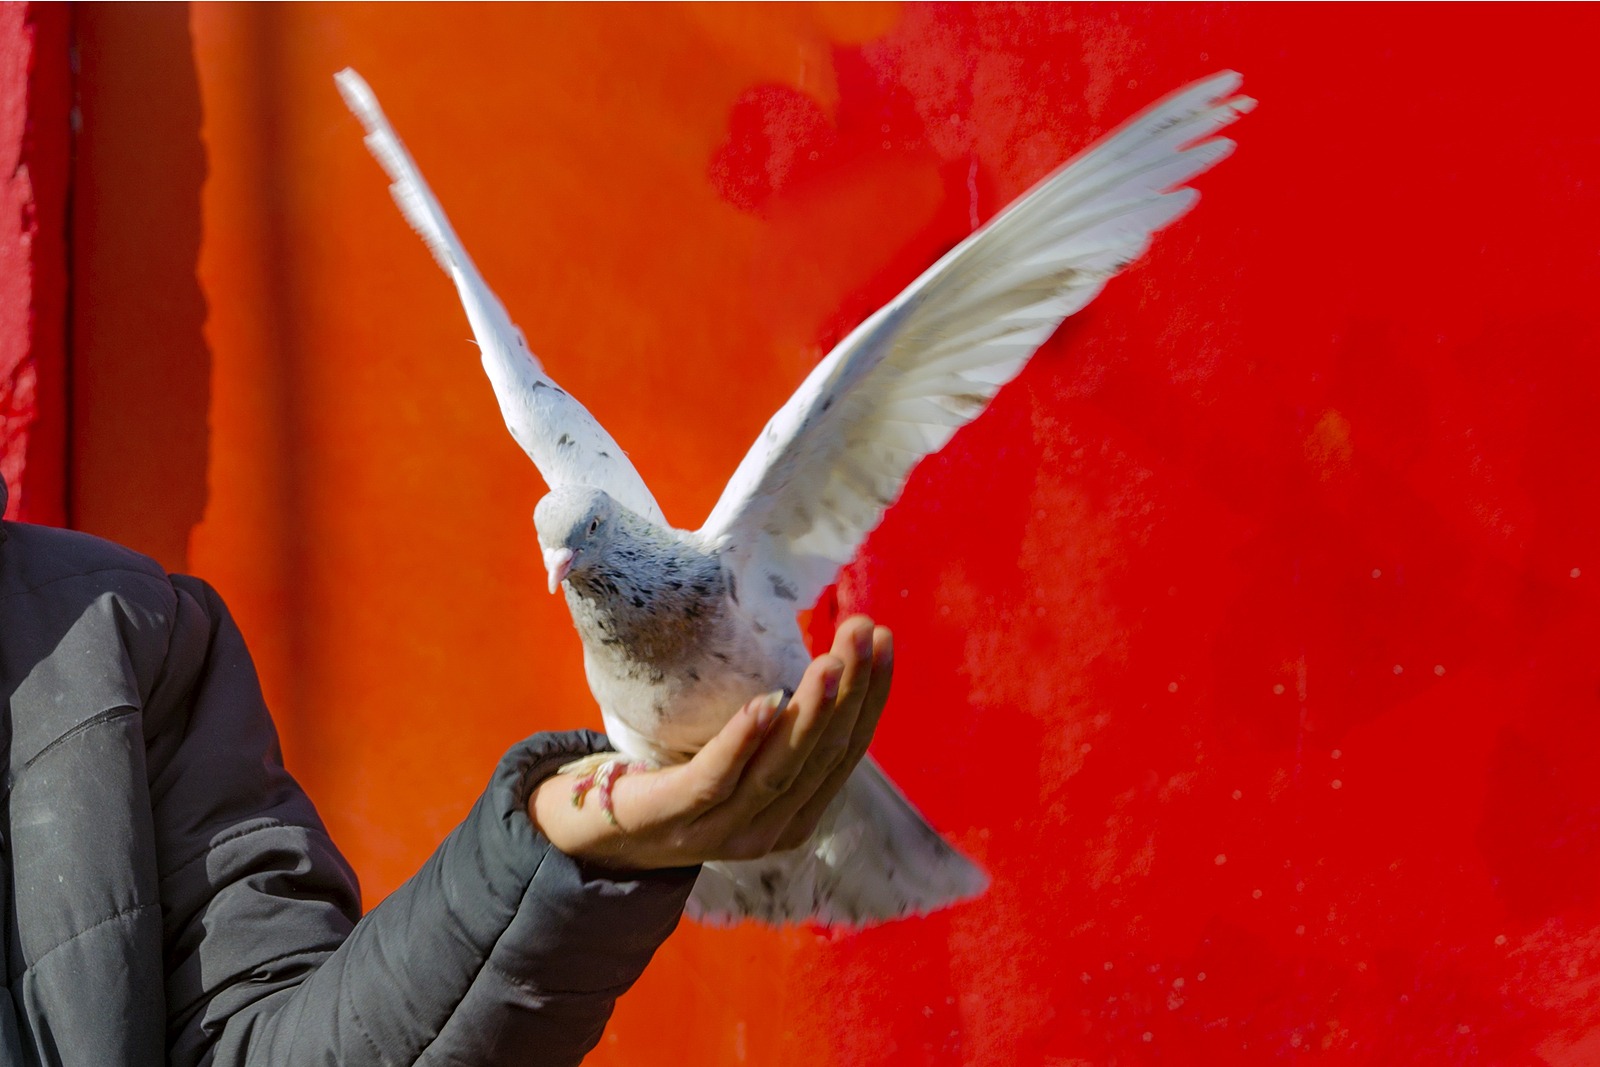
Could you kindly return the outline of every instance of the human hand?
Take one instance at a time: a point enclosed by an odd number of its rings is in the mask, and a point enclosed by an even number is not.
[[[687,763],[654,771],[630,772],[616,779],[611,799],[617,823],[610,823],[596,805],[573,806],[571,779],[560,774],[542,782],[527,802],[530,820],[556,847],[574,857],[621,869],[648,869],[691,865],[711,860],[746,860],[798,846],[812,835],[826,809],[866,751],[887,699],[892,673],[892,635],[865,616],[853,616],[839,626],[831,651],[812,661],[787,708],[760,696],[745,706]]]

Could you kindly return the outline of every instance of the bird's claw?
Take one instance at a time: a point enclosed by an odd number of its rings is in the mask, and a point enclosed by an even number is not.
[[[571,803],[576,808],[581,808],[589,791],[593,790],[597,796],[602,813],[611,825],[618,826],[613,804],[612,791],[616,778],[624,773],[651,770],[653,765],[644,761],[619,759],[606,755],[596,755],[561,767],[560,773],[577,773],[582,774],[572,786]]]

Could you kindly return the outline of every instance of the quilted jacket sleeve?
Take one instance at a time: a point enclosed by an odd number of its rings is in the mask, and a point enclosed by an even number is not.
[[[243,642],[215,593],[196,580],[175,578],[180,600],[165,670],[150,701],[147,738],[163,900],[171,1063],[178,1067],[313,1064],[575,1064],[597,1042],[617,996],[629,987],[677,922],[696,873],[692,868],[624,878],[585,868],[538,836],[524,812],[528,792],[563,761],[604,747],[604,737],[588,732],[536,735],[509,751],[471,812],[412,878],[359,922],[355,881],[306,797],[283,769],[276,738]]]

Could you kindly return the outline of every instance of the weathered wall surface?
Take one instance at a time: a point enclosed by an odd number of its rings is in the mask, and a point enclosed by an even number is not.
[[[10,489],[5,517],[60,524],[66,517],[66,207],[68,191],[70,80],[68,48],[70,16],[66,4],[14,3],[0,8],[0,473]]]
[[[296,768],[379,900],[464,811],[504,746],[533,729],[596,723],[563,604],[546,595],[528,516],[543,487],[501,427],[451,288],[397,215],[330,80],[347,63],[368,76],[484,269],[550,368],[626,445],[673,520],[697,524],[760,425],[832,341],[1060,160],[1167,90],[1225,66],[1241,70],[1262,107],[1238,126],[1239,153],[1200,183],[1202,203],[1048,346],[984,417],[922,468],[837,595],[898,629],[901,675],[875,751],[908,794],[995,877],[985,899],[935,917],[853,935],[683,928],[620,1011],[593,1063],[1019,1065],[1172,1063],[1587,1064],[1600,1060],[1600,780],[1592,772],[1600,735],[1600,448],[1592,423],[1600,381],[1600,125],[1592,105],[1592,10],[1061,6],[203,7],[156,16],[105,6],[79,9],[84,129],[76,173],[73,478],[79,521],[216,581],[249,632]]]

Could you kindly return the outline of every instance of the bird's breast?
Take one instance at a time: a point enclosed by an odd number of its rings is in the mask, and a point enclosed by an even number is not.
[[[603,712],[614,745],[631,755],[677,763],[699,749],[750,698],[775,689],[795,687],[808,660],[797,624],[789,621],[788,630],[749,618],[728,595],[728,586],[719,567],[675,573],[651,590],[610,581],[613,590],[594,585],[568,585],[567,600],[584,647],[585,671],[592,691]]]

